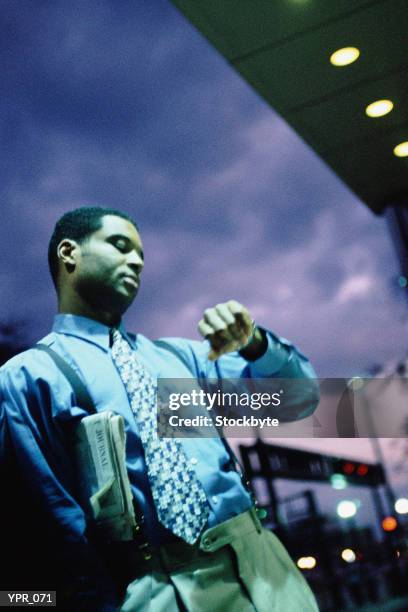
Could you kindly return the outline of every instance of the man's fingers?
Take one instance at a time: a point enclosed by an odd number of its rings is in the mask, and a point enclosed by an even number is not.
[[[205,310],[204,315],[204,321],[212,327],[214,332],[225,330],[227,326],[225,322],[218,312],[216,307],[214,308],[210,308]]]
[[[200,320],[198,327],[199,331],[203,337],[207,339],[210,343],[212,350],[210,354],[212,359],[216,359],[218,356],[224,352],[224,348],[228,343],[227,333],[225,329],[215,331],[212,326],[207,323],[203,320]]]
[[[218,359],[221,355],[231,352],[238,349],[240,345],[240,343],[235,340],[232,341],[217,348],[216,348],[212,346],[209,355],[209,359],[212,360]]]
[[[199,322],[198,327],[200,334],[210,342],[211,348],[209,356],[210,359],[216,359],[223,354],[232,351],[237,350],[246,344],[253,331],[253,323],[248,311],[243,305],[233,299],[228,302],[219,304],[212,308],[208,308],[204,313],[203,319]]]
[[[237,340],[241,339],[241,331],[237,325],[236,318],[226,304],[220,304],[215,307],[218,315],[224,322],[227,327],[229,333],[231,337]]]
[[[247,309],[241,304],[235,300],[229,300],[226,304],[228,308],[235,318],[241,320],[245,321],[250,322],[252,321],[251,317]]]
[[[204,317],[199,326],[200,333],[204,332],[204,336],[209,340],[214,348],[217,348],[226,343],[232,338],[227,323],[219,313],[216,306],[215,308],[207,309],[204,313]],[[233,318],[231,314],[232,320],[233,322]]]
[[[235,323],[235,318],[233,314],[229,308],[228,308],[227,304],[223,303],[224,304],[218,304],[215,308],[216,311],[218,315],[224,322],[227,326]]]
[[[240,313],[246,313],[249,317],[249,313],[245,306],[244,306],[235,300],[229,300],[226,304],[228,308],[230,311],[234,316]]]
[[[206,310],[203,318],[206,323],[212,327],[214,333],[227,331],[226,337],[230,336],[239,339],[244,334],[248,334],[252,329],[252,320],[246,308],[234,300],[232,300],[226,303],[220,304]]]
[[[213,334],[214,332],[213,328],[207,323],[202,319],[199,323],[198,325],[198,329],[201,335],[205,338]]]
[[[235,317],[236,324],[241,333],[248,335],[252,334],[253,326],[253,322],[247,310],[246,309],[239,312],[236,312]]]

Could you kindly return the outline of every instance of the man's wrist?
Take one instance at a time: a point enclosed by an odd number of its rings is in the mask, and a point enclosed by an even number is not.
[[[254,361],[258,359],[264,355],[266,351],[268,346],[268,342],[266,332],[260,328],[254,323],[254,328],[251,336],[248,341],[246,345],[239,350],[239,354],[248,361]]]

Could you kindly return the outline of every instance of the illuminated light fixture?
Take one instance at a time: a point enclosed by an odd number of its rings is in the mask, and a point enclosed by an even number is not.
[[[337,490],[341,490],[347,487],[347,480],[344,475],[340,474],[335,474],[330,477],[330,483],[333,488]]]
[[[344,561],[348,563],[353,563],[355,560],[356,562],[356,556],[355,552],[351,549],[347,549],[349,548],[345,549],[341,552],[341,556]]]
[[[398,157],[407,157],[408,155],[408,141],[404,141],[396,146],[393,151],[394,155]]]
[[[301,569],[312,569],[316,566],[317,562],[316,563],[316,558],[312,556],[308,556],[306,557],[302,557],[297,560],[297,566]]]
[[[339,502],[337,506],[336,511],[339,517],[346,519],[355,516],[357,509],[357,505],[354,501],[348,500],[344,500]]]
[[[383,99],[382,100],[378,100],[368,105],[365,110],[368,117],[374,118],[381,117],[391,112],[394,106],[393,102],[391,100]]]
[[[398,524],[396,519],[392,516],[388,516],[383,519],[383,520],[381,524],[384,531],[389,532],[393,531],[397,528]]]
[[[354,62],[358,59],[360,55],[360,51],[355,47],[344,47],[336,51],[330,56],[330,60],[331,64],[337,67],[340,67],[348,65]]]
[[[396,500],[395,505],[395,511],[400,514],[407,514],[408,512],[408,499],[406,498],[400,498]]]

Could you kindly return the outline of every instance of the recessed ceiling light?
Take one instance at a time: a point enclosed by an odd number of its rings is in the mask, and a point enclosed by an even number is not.
[[[368,105],[365,110],[366,114],[370,117],[374,118],[383,116],[387,114],[392,110],[394,106],[392,100],[383,99],[382,100],[378,100]]]
[[[336,50],[330,57],[330,61],[332,65],[340,67],[348,65],[352,63],[357,60],[360,55],[359,49],[355,47],[346,47]]]
[[[408,155],[408,141],[406,141],[399,144],[395,147],[393,151],[395,156],[400,157],[407,157]]]

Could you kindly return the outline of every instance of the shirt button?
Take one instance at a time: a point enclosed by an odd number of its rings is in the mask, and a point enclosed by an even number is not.
[[[219,500],[218,496],[212,496],[212,500],[214,504],[217,504]]]
[[[197,458],[193,457],[190,459],[190,463],[194,465],[196,465],[198,462]]]

